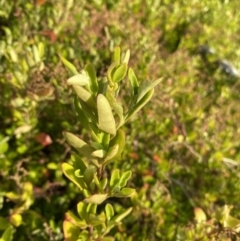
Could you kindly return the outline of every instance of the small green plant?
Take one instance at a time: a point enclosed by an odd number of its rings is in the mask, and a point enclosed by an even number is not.
[[[67,211],[63,225],[64,235],[66,241],[87,240],[114,240],[113,236],[107,236],[112,228],[119,224],[123,218],[127,216],[131,211],[131,207],[121,212],[116,215],[113,206],[105,200],[111,197],[122,198],[131,197],[135,191],[133,188],[126,187],[128,181],[132,175],[131,171],[122,172],[118,169],[112,170],[109,177],[106,172],[106,166],[111,163],[119,160],[125,144],[125,135],[122,126],[148,102],[152,96],[154,91],[154,87],[162,80],[160,79],[139,85],[138,80],[133,70],[128,65],[130,54],[129,49],[124,56],[121,56],[121,51],[118,46],[113,53],[112,63],[108,69],[105,77],[98,78],[93,66],[88,63],[80,73],[74,66],[61,56],[61,60],[69,72],[72,76],[67,81],[72,87],[75,93],[74,103],[76,111],[83,127],[88,131],[90,138],[86,141],[69,132],[64,132],[63,134],[68,143],[75,149],[77,154],[73,154],[69,163],[66,162],[62,164],[63,173],[77,186],[84,196],[83,200],[78,203],[77,208],[77,215]],[[120,88],[119,84],[123,79],[128,79],[130,88],[130,102],[126,111],[117,99]],[[98,206],[104,202],[105,208],[99,213]]]

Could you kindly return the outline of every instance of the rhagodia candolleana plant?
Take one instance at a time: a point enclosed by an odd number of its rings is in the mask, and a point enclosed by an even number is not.
[[[83,140],[76,135],[69,132],[63,132],[65,139],[76,151],[71,157],[71,161],[62,164],[63,173],[77,186],[85,198],[77,204],[77,215],[70,211],[66,213],[63,226],[65,241],[88,240],[114,240],[113,236],[107,236],[112,228],[118,224],[121,220],[131,212],[132,208],[127,209],[121,213],[116,215],[113,206],[106,201],[110,197],[126,198],[132,196],[136,190],[126,187],[128,181],[131,177],[132,173],[131,171],[122,172],[118,169],[112,170],[110,178],[108,178],[103,175],[106,165],[119,160],[125,145],[125,134],[121,127],[146,104],[151,98],[154,92],[154,88],[162,79],[158,79],[152,82],[146,82],[140,85],[134,71],[128,65],[130,54],[129,50],[122,57],[120,48],[118,47],[113,51],[112,63],[108,69],[106,75],[100,78],[97,77],[94,67],[89,63],[85,65],[84,69],[79,72],[75,66],[62,57],[60,57],[64,65],[71,76],[67,81],[75,93],[74,102],[75,109],[83,128],[85,128],[91,137],[90,141]],[[117,99],[120,88],[120,83],[124,80],[128,80],[130,88],[130,102],[126,111]],[[97,213],[97,206],[103,203],[106,203],[104,211]]]

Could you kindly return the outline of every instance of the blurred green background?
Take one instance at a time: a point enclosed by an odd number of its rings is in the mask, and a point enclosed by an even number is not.
[[[239,166],[240,154],[240,92],[240,47],[240,1],[236,0],[142,0],[57,0],[0,0],[0,236],[4,241],[17,240],[63,240],[62,224],[66,210],[75,210],[76,204],[82,197],[76,187],[62,175],[61,163],[69,159],[71,150],[62,136],[62,131],[69,131],[87,136],[74,112],[71,90],[67,86],[66,81],[69,76],[59,60],[60,55],[72,62],[80,69],[89,61],[94,65],[99,76],[104,74],[110,62],[113,49],[119,45],[123,51],[131,50],[130,64],[140,81],[153,80],[161,76],[165,79],[156,89],[153,99],[125,128],[127,135],[126,147],[121,161],[114,165],[122,170],[133,170],[133,177],[129,185],[137,189],[137,195],[128,200],[112,201],[116,208],[133,206],[133,211],[113,233],[117,233],[116,240],[238,240],[236,225],[224,225],[222,217],[233,207],[231,213],[235,218],[235,222],[240,216],[239,208],[240,178]],[[126,89],[123,85],[121,95],[122,102],[126,102]],[[208,221],[203,224],[198,224],[202,217]]]

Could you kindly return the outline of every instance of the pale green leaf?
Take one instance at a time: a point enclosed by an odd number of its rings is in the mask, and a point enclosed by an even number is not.
[[[119,46],[117,46],[114,50],[113,55],[112,62],[116,62],[117,67],[120,63],[121,59],[121,50]]]
[[[92,181],[94,177],[94,173],[96,173],[96,171],[97,171],[95,166],[90,165],[89,168],[88,166],[84,173],[84,180],[87,185],[89,185]]]
[[[89,145],[81,139],[79,138],[75,135],[69,132],[63,132],[63,135],[64,137],[70,145],[76,149],[77,151],[83,155],[88,156],[86,157],[91,157],[91,154],[94,150],[94,148]]]
[[[106,216],[109,222],[110,219],[111,221],[111,219],[114,215],[114,210],[111,204],[108,203],[105,207],[105,210]]]
[[[97,123],[98,121],[97,115],[94,109],[93,108],[88,106],[85,102],[80,99],[79,100],[79,105],[82,109],[84,113],[89,120],[89,128],[90,132],[92,130],[96,133],[94,134],[98,133]]]
[[[87,208],[88,204],[81,202],[80,201],[77,205],[77,211],[82,220],[87,220],[88,215],[87,214]]]
[[[62,170],[66,177],[68,178],[75,184],[81,189],[79,190],[83,190],[85,187],[86,186],[83,180],[83,178],[80,178],[76,177],[75,172],[75,171],[74,167],[67,163],[63,163],[62,166]]]
[[[73,75],[77,75],[78,73],[78,72],[75,66],[63,57],[59,55],[60,58],[62,62],[67,69],[70,74]]]
[[[27,132],[31,131],[32,127],[31,125],[26,124],[24,125],[23,125],[15,129],[14,132],[15,135],[26,133],[29,133]]]
[[[114,111],[115,111],[119,118],[119,120],[118,127],[119,127],[124,123],[123,108],[120,103],[116,100],[111,91],[107,91],[106,96],[108,100],[110,105]]]
[[[35,62],[35,63],[39,63],[41,61],[37,46],[35,45],[32,46],[33,55]]]
[[[111,140],[109,144],[109,148],[108,153],[104,161],[104,165],[106,165],[114,160],[118,160],[120,157],[122,153],[123,149],[125,145],[125,133],[120,129],[118,129],[116,134],[112,140]],[[116,149],[116,146],[118,146],[117,153],[115,153]]]
[[[129,79],[132,92],[132,96],[137,95],[138,91],[139,85],[137,78],[135,75],[134,70],[133,72],[132,68],[129,68],[128,73],[128,79]]]
[[[101,182],[100,180],[100,184],[101,186],[103,191],[105,189],[108,183],[108,178],[104,177],[106,178],[102,178]]]
[[[42,59],[44,56],[45,51],[45,47],[43,43],[44,42],[39,42],[38,45],[38,51],[40,59]]]
[[[90,82],[90,81],[88,76],[83,74],[79,74],[75,75],[71,77],[67,80],[67,82],[69,85],[73,85],[88,86]]]
[[[88,213],[96,214],[97,210],[97,204],[90,203],[86,204],[88,205],[87,208],[86,212],[87,210],[87,214]]]
[[[122,63],[124,63],[128,65],[128,64],[130,57],[130,51],[129,48],[126,52],[124,57]]]
[[[116,134],[116,130],[115,121],[112,111],[111,107],[107,99],[104,95],[100,94],[99,94],[97,98],[97,104],[98,116],[98,120],[99,128],[107,133],[114,135]]]
[[[74,103],[75,109],[76,111],[80,121],[84,128],[88,129],[89,127],[89,122],[88,118],[83,110],[83,109],[80,102],[77,97],[76,95],[74,99]]]
[[[117,154],[119,149],[119,145],[118,144],[114,146],[109,148],[108,152],[104,160],[104,163],[109,162],[115,159],[115,157]]]
[[[64,239],[66,241],[74,241],[78,240],[78,238],[80,234],[80,232],[81,232],[79,228],[74,225],[70,222],[65,220],[63,223],[63,227]]]
[[[135,193],[135,189],[129,188],[122,188],[119,192],[113,193],[112,196],[122,198],[130,197],[131,196]]]
[[[74,85],[72,86],[78,97],[90,107],[93,107],[91,108],[96,109],[96,105],[93,95],[88,91],[79,85]]]
[[[91,196],[84,199],[84,202],[87,203],[100,204],[106,200],[108,196],[108,194],[95,194]]]
[[[12,46],[8,46],[7,49],[6,49],[12,61],[16,63],[18,62],[18,56],[15,50]]]
[[[69,221],[70,222],[76,226],[81,228],[82,229],[86,228],[87,226],[86,220],[82,220],[77,217],[73,212],[69,211],[66,213],[65,214],[65,220]]]
[[[11,241],[13,240],[13,236],[15,232],[15,229],[11,226],[9,226],[4,232],[2,235],[1,239],[0,240],[3,241]]]
[[[160,78],[152,82],[148,82],[140,86],[138,90],[137,100],[137,104],[146,94],[147,93],[151,90],[162,81],[163,78]]]
[[[88,219],[89,224],[91,224],[93,226],[97,226],[105,223],[106,218],[104,213],[101,213],[101,214],[97,216],[93,214],[90,214],[89,217],[89,221]]]
[[[22,222],[22,216],[21,215],[16,213],[16,214],[11,215],[10,218],[10,222],[16,227],[20,226]]]
[[[125,64],[123,64],[119,66],[114,72],[112,78],[113,82],[117,82],[116,83],[120,81],[126,76],[127,70],[127,65]]]
[[[98,91],[98,83],[96,73],[94,67],[89,63],[87,64],[86,64],[85,68],[84,68],[87,73],[88,73],[90,80],[90,88],[93,94],[97,95]]]
[[[121,221],[128,215],[129,215],[132,210],[132,207],[129,208],[121,213],[114,217],[113,221],[117,222],[117,223]]]
[[[72,154],[71,157],[71,163],[76,171],[76,169],[80,169],[83,174],[86,168],[86,165],[82,159],[83,158],[81,158],[76,154]]]
[[[106,155],[106,151],[102,149],[103,150],[97,150],[93,152],[92,153],[91,155],[98,158],[102,158]]]
[[[123,187],[125,187],[128,181],[131,177],[132,176],[132,172],[131,171],[127,171],[122,174],[118,185],[122,188]]]
[[[110,187],[112,188],[119,182],[120,178],[120,173],[119,169],[115,169],[112,173],[111,175],[110,182]]]
[[[130,109],[125,118],[125,122],[126,122],[135,114],[143,108],[141,107],[144,107],[151,98],[154,92],[154,89],[151,89],[150,91],[146,93],[146,94],[138,103],[134,105],[135,106]]]
[[[112,80],[113,73],[117,64],[116,62],[113,62],[110,66],[107,71],[107,78],[111,87],[112,87],[113,83],[113,78]]]

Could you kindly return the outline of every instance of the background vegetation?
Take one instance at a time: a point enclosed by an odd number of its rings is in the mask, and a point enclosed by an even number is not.
[[[240,176],[239,171],[240,149],[240,114],[239,95],[240,85],[239,78],[240,48],[239,1],[217,0],[161,0],[131,0],[93,0],[89,1],[57,0],[0,0],[0,234],[3,240],[63,240],[62,224],[66,210],[74,210],[81,197],[76,187],[62,175],[61,163],[69,159],[71,149],[62,137],[62,131],[68,131],[86,136],[74,112],[71,90],[67,87],[66,80],[69,76],[59,60],[58,54],[73,62],[80,70],[88,61],[94,65],[99,75],[104,74],[110,62],[113,48],[120,45],[123,50],[131,49],[130,64],[140,81],[151,80],[163,76],[164,80],[156,89],[153,99],[125,128],[127,135],[127,141],[122,160],[113,166],[124,171],[132,170],[133,176],[129,185],[137,190],[137,194],[130,199],[118,201],[111,200],[116,211],[123,207],[133,206],[133,211],[112,233],[116,240],[238,240]],[[120,97],[123,103],[127,102],[124,90]]]

